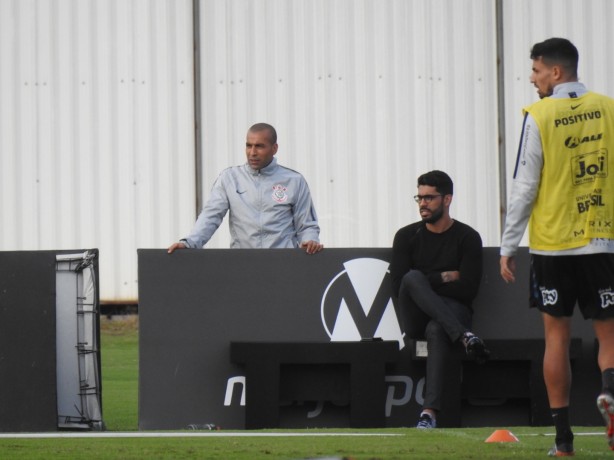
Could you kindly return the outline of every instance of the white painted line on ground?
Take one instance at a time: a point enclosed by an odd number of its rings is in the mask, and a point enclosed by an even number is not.
[[[604,431],[600,432],[581,432],[579,433],[574,431],[574,436],[605,436],[605,432]],[[555,436],[555,433],[526,433],[522,434],[514,435],[517,436],[523,437],[526,436]]]
[[[345,433],[341,432],[327,433],[265,432],[254,432],[244,431],[236,432],[214,431],[174,432],[149,432],[57,432],[35,433],[0,433],[0,439],[34,439],[75,438],[184,438],[207,437],[384,437],[405,436],[405,434],[397,433]],[[548,436],[554,436],[556,433],[523,433],[514,435],[517,437]],[[604,432],[575,432],[574,436],[604,436]]]
[[[24,439],[63,438],[136,438],[189,437],[334,437],[377,437],[402,436],[402,434],[388,433],[302,433],[267,432],[265,433],[251,432],[227,432],[213,431],[211,432],[88,432],[84,433],[78,432],[22,433],[0,433],[0,439]]]

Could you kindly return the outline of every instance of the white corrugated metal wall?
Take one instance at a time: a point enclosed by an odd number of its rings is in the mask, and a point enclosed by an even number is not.
[[[413,197],[417,175],[432,169],[442,169],[450,173],[456,184],[454,216],[478,228],[488,245],[497,245],[499,232],[496,77],[495,3],[491,1],[449,0],[203,0],[201,10],[203,118],[203,181],[206,195],[218,172],[226,166],[243,162],[245,132],[252,123],[265,120],[278,128],[280,150],[277,155],[279,162],[303,173],[310,184],[321,223],[323,243],[328,247],[389,246],[397,229],[418,218]],[[210,246],[228,247],[228,232],[218,232]]]
[[[174,240],[185,224],[194,218],[194,89],[192,43],[192,4],[190,0],[55,0],[0,0],[0,206],[0,250],[66,249],[100,247],[101,295],[104,300],[128,301],[137,299],[137,273],[136,248],[155,247]]]
[[[449,171],[457,184],[453,215],[479,229],[487,245],[498,245],[500,232],[498,140],[504,137],[508,187],[515,159],[521,107],[536,99],[528,78],[530,72],[529,47],[535,42],[554,35],[568,36],[581,48],[580,76],[592,89],[614,95],[613,62],[607,51],[613,32],[606,22],[614,16],[611,0],[201,0],[200,23],[203,169],[195,172],[192,0],[0,0],[0,251],[100,247],[102,300],[124,301],[137,298],[136,248],[163,247],[188,232],[195,218],[195,173],[201,174],[205,197],[220,169],[243,162],[244,133],[252,122],[269,121],[279,129],[279,162],[299,170],[308,178],[320,217],[323,241],[328,247],[388,246],[396,229],[418,218],[412,199],[418,174],[437,167]],[[495,12],[499,3],[503,16],[505,107],[497,107]],[[209,247],[228,247],[228,234],[220,230]],[[497,133],[497,116],[505,116],[505,132]]]

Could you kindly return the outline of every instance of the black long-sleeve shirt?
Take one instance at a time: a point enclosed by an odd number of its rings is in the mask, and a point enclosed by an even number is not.
[[[427,277],[432,287],[437,294],[456,299],[471,307],[471,302],[477,294],[482,274],[482,241],[479,233],[469,226],[455,220],[450,228],[442,233],[434,233],[428,230],[425,223],[420,221],[399,229],[394,238],[392,260],[390,267],[392,282],[393,293],[397,298],[403,276],[409,271],[413,269],[422,271]],[[445,271],[460,271],[460,280],[444,283],[440,274]]]

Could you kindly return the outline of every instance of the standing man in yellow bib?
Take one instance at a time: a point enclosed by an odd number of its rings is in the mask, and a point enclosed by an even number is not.
[[[598,362],[602,373],[602,392],[596,400],[607,426],[606,433],[610,447],[614,448],[614,169],[614,99],[588,91],[577,75],[578,51],[570,41],[560,38],[551,38],[533,46],[530,57],[533,61],[531,80],[541,100],[524,109],[524,123],[501,247],[500,272],[506,282],[516,281],[514,256],[528,222],[531,259],[531,305],[542,312],[545,334],[544,377],[556,432],[555,445],[548,454],[552,456],[574,456],[573,435],[569,420],[569,400],[571,384],[569,353],[572,313],[577,302],[585,319],[591,319],[599,344]]]

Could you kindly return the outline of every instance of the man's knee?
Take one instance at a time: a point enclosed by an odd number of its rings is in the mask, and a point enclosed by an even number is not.
[[[426,277],[421,271],[417,270],[411,270],[405,274],[402,279],[401,288],[406,288],[410,289],[419,287],[424,285],[424,283],[429,283]]]

